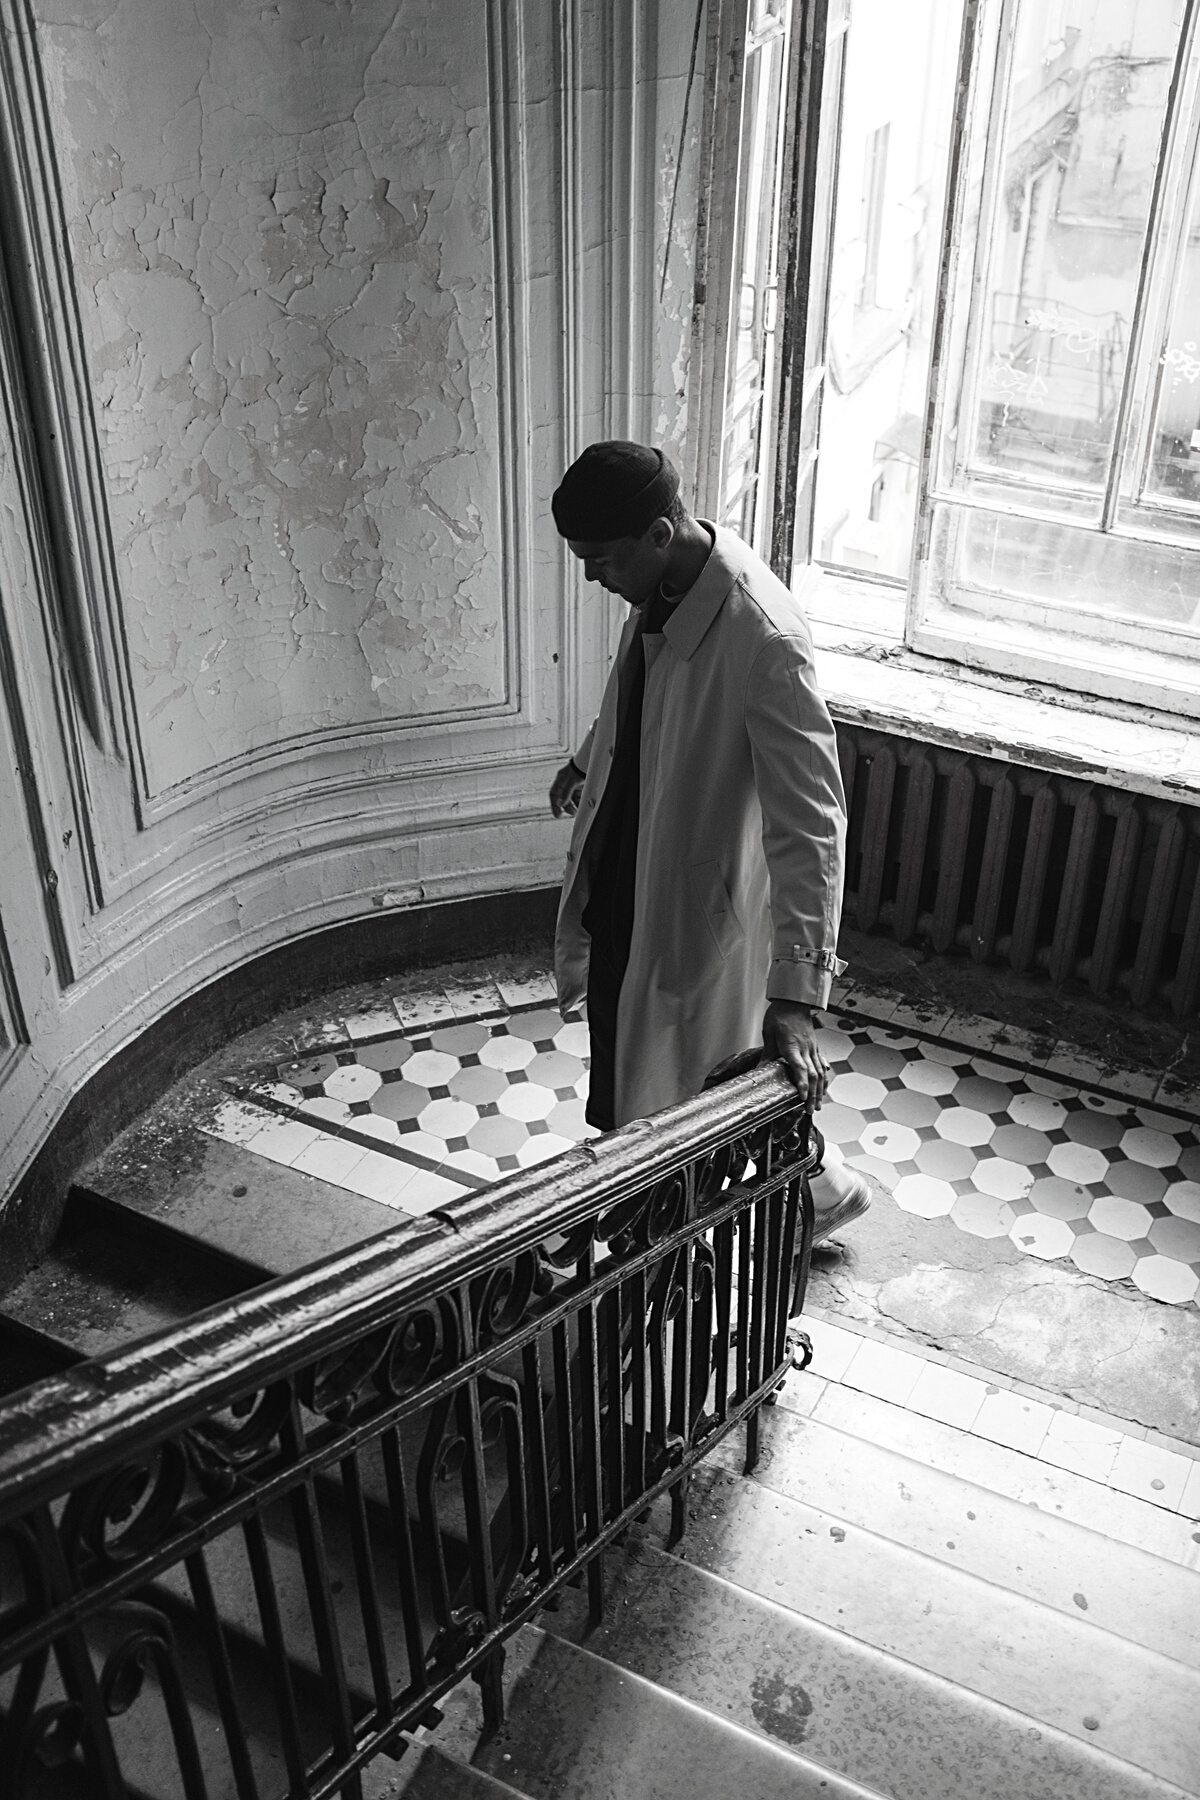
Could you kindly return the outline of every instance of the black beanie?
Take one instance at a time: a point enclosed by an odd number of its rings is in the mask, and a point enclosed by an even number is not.
[[[622,537],[640,537],[654,520],[667,512],[680,487],[680,475],[661,450],[619,439],[591,444],[568,469],[552,500],[553,515],[560,536],[574,541],[596,543]]]

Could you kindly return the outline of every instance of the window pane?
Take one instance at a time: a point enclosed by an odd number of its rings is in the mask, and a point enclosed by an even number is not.
[[[1042,487],[1102,490],[1106,483],[1128,351],[1167,96],[1182,21],[1183,0],[1146,0],[1136,5],[1100,0],[1018,0],[1011,62],[1004,94],[997,96],[992,129],[1003,119],[1000,156],[995,163],[985,285],[973,335],[979,357],[970,439],[978,464],[1035,479]]]
[[[1154,428],[1152,463],[1148,491],[1172,506],[1200,507],[1200,179],[1194,179],[1195,191],[1187,234],[1182,248],[1181,273],[1170,327],[1160,362],[1157,415]]]
[[[774,375],[778,233],[776,219],[781,114],[787,43],[787,7],[783,0],[757,0],[747,46],[739,180],[737,265],[726,398],[720,520],[761,550],[767,510],[761,505],[764,402]]]
[[[821,417],[813,554],[820,561],[902,579],[908,577],[917,495],[917,473],[935,307],[945,180],[963,0],[855,0],[849,34],[838,168],[826,348],[827,377]]]
[[[1074,629],[1087,628],[1085,614],[1105,620],[1140,621],[1188,633],[1200,619],[1200,558],[1186,548],[1102,534],[1089,529],[970,510],[956,516],[948,510],[950,564],[956,599],[971,606],[974,596],[992,596],[988,611],[1038,624],[1051,622],[1051,613],[1075,612]]]

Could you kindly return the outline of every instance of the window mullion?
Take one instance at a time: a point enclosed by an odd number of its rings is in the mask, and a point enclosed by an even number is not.
[[[971,97],[961,124],[967,146],[966,168],[971,169],[978,130],[973,116],[977,107],[984,110],[982,170],[973,259],[972,289],[965,343],[965,356],[955,416],[957,428],[950,485],[956,487],[969,476],[976,455],[973,422],[976,416],[978,392],[991,348],[991,338],[986,316],[999,189],[1002,182],[1002,149],[1005,139],[1011,102],[1010,83],[1018,0],[1000,0],[1000,17],[995,30],[995,55],[989,86]],[[949,262],[962,253],[965,219],[958,219],[958,237],[945,239]],[[975,37],[976,22],[972,18],[964,35],[964,46]],[[971,64],[966,62],[961,77],[963,90],[968,89]],[[934,451],[940,462],[941,449]]]
[[[837,134],[840,128],[841,91],[848,17],[845,7],[822,0],[797,0],[792,23],[781,181],[783,212],[778,268],[781,298],[779,344],[774,396],[770,563],[779,578],[790,585],[796,548],[798,502],[804,479],[801,450],[807,414],[821,406],[825,359],[824,332],[836,193],[836,141],[828,165],[830,185],[822,212],[817,195],[818,156],[823,133]],[[827,89],[830,73],[837,84],[831,109]],[[806,537],[812,526],[810,517],[803,522]],[[816,229],[819,214],[824,227],[820,234]]]
[[[1149,303],[1157,259],[1162,253],[1162,230],[1180,134],[1180,122],[1200,10],[1200,0],[1186,0],[1185,16],[1171,78],[1138,277],[1130,339],[1109,460],[1100,529],[1111,532],[1125,485],[1124,478],[1131,452],[1131,427],[1136,390],[1148,372],[1143,368]],[[1191,134],[1185,128],[1182,133],[1185,143]]]
[[[933,491],[942,487],[944,421],[952,390],[953,295],[959,280],[958,258],[966,225],[967,197],[964,176],[971,160],[968,153],[973,111],[978,104],[976,69],[983,0],[965,0],[950,154],[946,172],[946,202],[921,451],[918,505],[906,617],[906,636],[910,636],[919,619],[918,579],[930,551]],[[962,421],[965,386],[958,378],[957,419]],[[955,462],[961,460],[956,445]]]

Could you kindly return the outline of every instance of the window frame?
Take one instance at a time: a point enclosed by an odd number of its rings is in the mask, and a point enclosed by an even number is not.
[[[1200,634],[1195,625],[1163,628],[1112,614],[1069,614],[1009,597],[985,613],[928,604],[936,505],[978,503],[942,477],[939,458],[950,407],[968,393],[952,333],[965,334],[962,313],[951,306],[954,283],[975,279],[974,244],[961,238],[969,172],[995,135],[992,101],[1000,36],[1017,0],[965,0],[940,252],[930,372],[922,423],[914,542],[907,583],[847,572],[897,597],[905,591],[904,645],[922,656],[988,673],[1194,716],[1200,696]],[[814,561],[815,472],[820,451],[822,402],[828,375],[828,315],[849,15],[849,0],[793,0],[780,178],[778,272],[780,323],[773,390],[766,398],[759,452],[760,496],[770,504],[768,531],[760,514],[755,534],[775,573],[788,584]],[[1136,308],[1109,475],[1102,501],[1103,536],[1200,552],[1200,504],[1171,506],[1149,490],[1162,382],[1158,359],[1168,335],[1192,218],[1200,219],[1200,0],[1186,0],[1138,277]],[[1011,516],[1076,525],[1083,495],[1068,495],[1060,509],[1048,506],[1044,487],[1037,505],[1013,504]],[[998,471],[996,514],[1006,513],[999,488],[1020,489],[1009,471]],[[992,191],[1000,178],[999,158],[989,157]],[[730,282],[729,316],[732,321],[737,288]]]
[[[1015,597],[948,595],[947,557],[938,530],[969,510],[1037,525],[1081,528],[1096,537],[1174,548],[1200,557],[1200,531],[1180,529],[1181,510],[1146,499],[1161,381],[1157,370],[1197,189],[1195,153],[1200,140],[1200,2],[1187,0],[1172,72],[1139,268],[1130,340],[1103,493],[1062,483],[1056,491],[1016,472],[985,467],[974,457],[974,409],[984,351],[980,315],[995,238],[987,235],[1002,174],[1000,153],[1009,100],[1007,84],[1017,0],[967,0],[964,16],[933,344],[904,639],[912,650],[972,666],[1171,711],[1194,713],[1200,694],[1200,634],[1194,625],[1161,624]],[[980,196],[976,223],[968,214],[976,191]]]

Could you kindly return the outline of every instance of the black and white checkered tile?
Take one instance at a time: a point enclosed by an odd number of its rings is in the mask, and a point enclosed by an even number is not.
[[[1185,1118],[996,1061],[941,1041],[928,1041],[831,1014],[819,1041],[835,1072],[819,1124],[851,1164],[873,1173],[907,1213],[939,1217],[980,1238],[1007,1238],[1026,1254],[1069,1261],[1094,1278],[1132,1281],[1148,1296],[1178,1305],[1193,1302],[1200,1287],[1200,1132]],[[348,1022],[340,1042],[278,1068],[273,1081],[242,1086],[208,1127],[216,1136],[416,1217],[511,1170],[543,1162],[591,1134],[584,1120],[588,1057],[587,1025],[579,1016],[564,1018],[544,1001],[523,1007],[430,1023],[399,1003]]]

